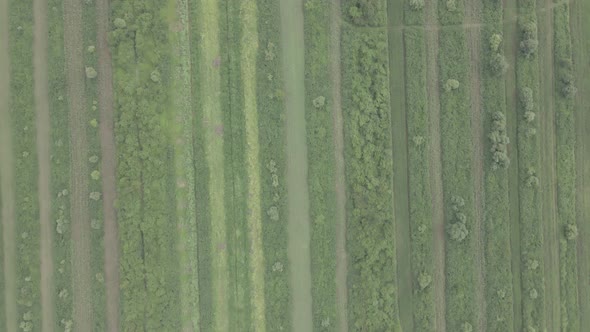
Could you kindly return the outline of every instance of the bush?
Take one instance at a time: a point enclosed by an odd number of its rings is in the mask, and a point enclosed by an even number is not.
[[[415,11],[422,10],[424,6],[424,0],[410,0],[410,8]]]
[[[445,82],[444,86],[444,90],[447,92],[458,89],[460,85],[459,81],[455,79],[449,79]]]
[[[90,79],[93,79],[97,77],[97,73],[95,69],[92,67],[86,67],[85,69],[86,77]]]
[[[489,44],[491,51],[495,53],[496,52],[500,51],[500,47],[502,43],[503,39],[502,35],[498,33],[494,33],[489,39]]]
[[[505,73],[507,70],[509,66],[503,54],[494,54],[491,59],[490,66],[493,73],[497,75],[501,75]]]
[[[567,224],[565,227],[564,233],[567,240],[575,240],[578,236],[578,229],[576,225],[574,224]]]

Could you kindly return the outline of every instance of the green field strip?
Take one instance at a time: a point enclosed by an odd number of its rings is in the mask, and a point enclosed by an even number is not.
[[[392,150],[393,160],[393,178],[394,218],[395,222],[397,273],[398,300],[400,323],[403,331],[414,331],[413,304],[413,278],[411,245],[410,226],[411,221],[410,216],[408,164],[408,143],[407,110],[405,96],[405,58],[406,54],[404,46],[402,29],[390,29],[403,24],[403,1],[389,1],[387,6],[388,14],[388,43],[389,65],[389,83],[391,106]]]
[[[503,42],[494,50],[490,42],[496,34],[502,35],[503,7],[501,3],[483,2],[483,22],[489,24],[482,29],[481,49],[482,53],[482,104],[484,112],[483,120],[485,139],[483,160],[484,164],[484,188],[485,204],[483,225],[485,234],[485,242],[484,246],[485,258],[486,287],[485,291],[487,319],[485,329],[489,331],[514,331],[514,294],[512,260],[508,259],[516,254],[515,262],[519,262],[519,248],[511,248],[511,231],[513,231],[510,207],[509,177],[512,171],[517,178],[517,171],[516,158],[510,160],[508,168],[500,166],[494,161],[492,152],[497,150],[489,137],[493,132],[508,135],[508,139],[515,139],[516,134],[511,125],[509,117],[515,117],[513,112],[507,113],[507,103],[509,99],[511,104],[509,109],[513,110],[515,106],[513,92],[507,97],[507,86],[513,86],[514,72],[509,70],[503,74],[495,72],[491,69],[491,63],[498,54],[506,56],[504,46],[511,43],[509,35],[505,33]],[[516,149],[513,144],[508,144],[507,148],[509,157]],[[503,126],[495,121],[500,112],[503,116],[504,120]],[[508,62],[514,62],[514,58],[508,53]],[[507,79],[512,79],[511,84],[506,84]],[[514,225],[518,227],[518,219]],[[521,279],[516,279],[519,285]],[[517,196],[517,187],[515,191]]]
[[[304,78],[305,68],[304,55],[303,0],[282,0],[280,3],[282,59],[285,97],[286,145],[285,149],[287,164],[286,180],[287,184],[288,220],[288,232],[289,236],[288,245],[291,289],[293,305],[292,309],[293,329],[297,331],[310,331],[313,325],[312,310],[311,275],[309,191],[307,182],[308,164],[305,118],[305,95]]]
[[[15,259],[18,258],[15,265],[16,285],[16,313],[13,317],[17,322],[8,322],[7,326],[19,326],[23,324],[33,329],[41,329],[40,278],[40,233],[38,197],[38,166],[36,145],[34,95],[33,90],[33,2],[9,1],[9,32],[10,84],[10,106],[14,164],[15,234],[13,238],[16,243]]]
[[[505,75],[506,99],[507,123],[507,129],[508,135],[512,142],[511,146],[508,151],[508,155],[511,161],[511,166],[508,170],[508,193],[509,203],[508,207],[510,228],[510,242],[512,274],[513,322],[513,331],[522,331],[522,309],[521,270],[520,272],[521,260],[520,227],[519,172],[519,163],[517,143],[517,132],[519,116],[518,107],[518,91],[516,87],[516,72],[510,69]],[[504,42],[503,47],[506,58],[509,63],[515,64],[518,54],[518,45],[519,41],[516,21],[511,24],[505,24],[503,28]],[[515,16],[517,11],[517,4],[515,0],[506,0],[503,5],[504,13],[504,17],[508,17]]]
[[[51,217],[53,237],[54,279],[54,287],[55,295],[54,300],[56,325],[62,329],[66,324],[73,324],[72,283],[72,271],[71,250],[72,246],[70,220],[70,196],[71,192],[70,179],[70,131],[68,123],[68,101],[66,88],[64,42],[63,7],[59,1],[49,1],[48,6],[49,34],[48,53],[50,66],[49,71],[49,104],[51,135],[50,143],[51,161],[51,176],[50,189],[52,197],[52,206]]]
[[[226,189],[224,172],[220,171],[224,169],[224,140],[218,129],[223,127],[223,116],[219,94],[222,85],[219,70],[214,64],[216,58],[220,56],[219,30],[220,12],[219,3],[214,0],[203,0],[200,5],[201,11],[197,23],[200,29],[201,42],[199,44],[200,48],[199,75],[207,84],[202,86],[200,95],[203,120],[201,129],[204,137],[206,162],[209,168],[210,226],[211,265],[210,270],[212,275],[213,297],[213,329],[218,330],[229,330],[229,287],[228,262],[226,226],[227,219],[224,196]],[[207,329],[203,325],[201,329]]]
[[[557,184],[557,206],[558,222],[556,231],[559,242],[560,257],[559,261],[560,265],[561,324],[561,330],[574,331],[580,331],[580,308],[578,300],[578,255],[575,235],[570,238],[566,237],[566,228],[570,227],[577,230],[576,215],[576,183],[577,179],[576,168],[576,149],[577,139],[575,129],[575,99],[573,95],[566,94],[565,89],[572,84],[567,81],[574,73],[572,54],[572,44],[570,28],[569,4],[565,3],[553,9],[554,53],[554,67],[556,79],[554,83],[556,122],[555,120],[556,140]]]
[[[517,138],[519,165],[519,184],[521,251],[521,260],[522,320],[523,328],[533,328],[537,330],[542,330],[546,328],[544,273],[543,229],[538,226],[538,221],[542,219],[541,206],[541,194],[538,184],[538,175],[540,163],[540,128],[538,119],[529,123],[524,118],[526,107],[533,112],[538,113],[540,101],[539,62],[537,53],[533,52],[528,59],[520,49],[515,63],[517,95],[519,100],[517,104],[518,134]],[[536,24],[536,5],[534,1],[526,0],[519,0],[517,4],[519,17],[517,34],[519,42],[537,39],[537,32]],[[525,26],[529,28],[529,33],[525,35],[524,30]]]
[[[2,271],[0,278],[0,327],[12,332],[17,329],[16,304],[15,241],[15,217],[14,212],[15,206],[13,174],[12,135],[10,127],[11,122],[10,115],[10,65],[8,43],[9,28],[8,15],[8,0],[0,0],[0,77],[5,77],[0,82],[0,141],[4,142],[0,146],[0,224]]]
[[[550,330],[556,331],[560,329],[560,307],[561,301],[559,283],[560,285],[559,252],[559,235],[557,231],[558,216],[557,211],[557,199],[556,144],[555,131],[556,111],[554,97],[554,85],[555,77],[553,65],[553,16],[551,11],[537,12],[539,43],[539,65],[540,101],[539,116],[540,134],[542,150],[540,157],[540,168],[542,211],[544,236],[545,290],[548,301],[545,302],[547,326]],[[546,7],[551,0],[539,2],[538,7]]]
[[[195,180],[193,134],[194,115],[192,107],[191,74],[192,76],[188,5],[188,0],[175,0],[175,20],[170,22],[171,30],[171,42],[173,46],[173,61],[174,67],[171,88],[173,99],[174,120],[173,131],[175,182],[176,214],[178,222],[178,252],[180,264],[180,293],[182,316],[182,331],[199,331],[200,318],[199,313],[198,252],[197,242],[198,236],[196,220],[195,189]]]
[[[304,18],[305,48],[305,113],[307,133],[308,159],[308,177],[311,229],[311,275],[313,330],[331,329],[338,328],[336,284],[336,230],[337,218],[335,176],[335,161],[333,129],[333,113],[338,111],[335,107],[332,94],[334,90],[331,73],[331,61],[340,61],[331,57],[331,45],[332,7],[338,5],[327,2],[312,2],[305,6]]]
[[[67,83],[69,114],[69,125],[71,132],[70,156],[71,164],[71,193],[70,198],[72,250],[73,317],[73,325],[75,329],[90,331],[93,324],[93,314],[91,289],[92,285],[91,268],[90,262],[91,258],[90,219],[89,211],[90,203],[88,155],[87,154],[88,145],[86,112],[86,97],[84,69],[82,5],[81,1],[65,1],[64,12],[64,40],[66,63]]]
[[[90,222],[90,245],[91,249],[90,262],[91,290],[90,288],[93,317],[92,327],[94,331],[104,331],[106,327],[106,295],[104,265],[104,250],[96,250],[104,247],[104,229],[103,204],[102,200],[90,200],[88,209]],[[90,158],[102,160],[99,129],[100,123],[100,116],[98,108],[98,79],[86,79],[85,94],[86,98],[85,113],[85,120],[87,139],[86,159],[88,164],[88,187],[89,193],[96,192],[102,193],[102,171],[99,163],[91,163]],[[86,22],[83,28],[83,37],[84,67],[94,68],[98,73],[98,56],[96,48],[97,42],[97,14],[96,7],[83,3],[82,12],[82,22]]]
[[[576,156],[576,220],[579,233],[578,239],[590,239],[590,155],[589,151],[590,133],[588,129],[590,125],[590,64],[587,60],[587,55],[590,50],[590,40],[587,36],[587,31],[590,31],[590,22],[587,18],[587,13],[590,13],[590,2],[576,1],[569,5],[571,18],[570,22],[573,44],[573,56],[575,81],[579,89],[575,101],[575,109],[576,133],[577,137],[575,150]],[[589,241],[577,240],[578,258],[578,290],[580,327],[590,326],[590,284],[590,262],[588,258],[590,254],[590,245]]]

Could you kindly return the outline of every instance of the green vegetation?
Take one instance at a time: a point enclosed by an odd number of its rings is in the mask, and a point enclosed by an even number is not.
[[[388,63],[387,34],[381,31],[363,32],[349,28],[343,30],[342,42],[343,56],[343,99],[347,193],[347,241],[349,260],[349,319],[351,328],[359,330],[400,330],[397,305],[395,238],[392,201],[392,171]]]
[[[336,261],[335,238],[336,233],[335,168],[332,122],[333,110],[331,90],[330,61],[338,61],[330,58],[330,1],[306,1],[304,14],[305,20],[305,60],[306,120],[308,155],[308,178],[311,226],[311,262],[313,302],[312,309],[314,330],[331,330],[336,324],[336,286],[334,281],[336,277]]]
[[[471,0],[437,0],[438,4],[438,15],[440,24],[444,26],[447,25],[459,25],[464,23],[465,2]]]
[[[570,31],[569,4],[565,3],[554,8],[554,56],[556,76],[555,89],[556,129],[557,142],[556,147],[557,177],[557,198],[558,222],[560,235],[560,286],[561,308],[561,330],[566,331],[580,331],[578,292],[578,271],[577,244],[575,239],[577,235],[576,218],[576,175],[575,154],[576,142],[574,104],[574,97],[576,91],[573,76],[572,49]]]
[[[160,14],[163,8],[155,4],[148,4],[138,1],[113,1],[112,6],[112,18],[125,18],[126,28],[113,27],[110,35],[111,51],[113,55],[116,117],[115,129],[117,148],[117,175],[119,236],[122,243],[120,260],[122,317],[121,322],[123,330],[147,330],[180,329],[180,305],[178,274],[179,267],[176,252],[176,229],[168,184],[171,182],[167,168],[170,162],[166,123],[169,98],[165,87],[169,79],[169,58],[165,23]],[[152,77],[158,72],[162,80],[155,83]]]
[[[342,0],[342,10],[344,18],[355,26],[360,26],[381,27],[387,25],[387,5],[386,0]]]

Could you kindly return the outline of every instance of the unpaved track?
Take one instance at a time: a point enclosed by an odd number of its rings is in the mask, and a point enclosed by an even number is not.
[[[475,331],[485,331],[486,323],[485,275],[484,234],[483,224],[484,220],[484,205],[485,203],[483,181],[484,181],[484,167],[483,163],[484,157],[484,139],[482,115],[481,84],[481,73],[482,67],[481,54],[481,28],[466,29],[467,40],[470,51],[470,89],[471,111],[472,115],[471,124],[471,133],[474,146],[472,160],[474,187],[474,198],[475,212],[474,235],[476,271],[475,281],[476,281],[476,303],[479,318],[476,323]],[[477,20],[481,15],[481,9],[482,3],[478,0],[466,1],[466,22],[472,24],[478,24]]]
[[[119,301],[120,296],[119,275],[119,256],[118,229],[114,204],[116,197],[116,183],[115,172],[116,162],[115,158],[116,154],[114,138],[114,104],[112,80],[112,65],[110,52],[107,41],[109,26],[109,0],[96,0],[98,68],[98,107],[100,114],[100,139],[102,160],[101,162],[103,205],[104,231],[104,248],[106,296],[106,309],[107,331],[112,332],[119,332]]]
[[[440,105],[438,67],[437,63],[439,42],[438,29],[427,30],[426,36],[427,46],[427,71],[428,83],[427,87],[428,97],[428,105],[430,112],[430,135],[432,144],[430,150],[430,175],[432,192],[433,226],[434,277],[435,315],[435,324],[438,332],[446,332],[446,326],[445,313],[446,315],[445,290],[446,279],[445,274],[445,234],[443,196],[442,181],[442,165],[440,125]],[[426,20],[426,24],[438,27],[436,2],[430,0],[425,7]]]
[[[48,45],[47,4],[46,0],[36,0],[33,2],[34,22],[33,63],[34,69],[34,89],[36,116],[36,134],[39,169],[38,178],[39,214],[41,237],[40,250],[41,274],[42,331],[47,332],[54,331],[55,319],[53,279],[52,231],[51,212],[50,175],[50,130],[47,51]]]
[[[553,11],[538,11],[539,37],[539,55],[541,92],[540,101],[540,131],[544,153],[541,153],[540,173],[541,177],[541,188],[544,235],[545,298],[545,306],[548,331],[560,331],[560,306],[561,302],[560,293],[559,236],[558,230],[557,199],[556,142],[555,116],[554,87],[555,76],[554,71],[553,40]],[[546,8],[551,8],[553,0],[544,0]]]
[[[292,311],[293,331],[312,331],[312,314],[310,234],[309,201],[307,182],[307,149],[305,120],[304,69],[304,55],[303,0],[280,0],[281,34],[284,79],[285,85],[287,173],[288,209],[288,252],[291,274],[290,278],[293,302]]]
[[[85,114],[85,77],[83,59],[82,23],[82,0],[64,0],[64,35],[67,81],[67,88],[69,99],[69,108],[70,112],[69,121],[71,133],[71,166],[72,170],[71,189],[71,224],[73,248],[72,252],[73,312],[74,330],[79,331],[91,331],[93,326],[92,313],[90,255],[90,224],[88,207],[89,193],[87,155],[87,140]]]
[[[1,222],[3,241],[3,250],[4,296],[0,301],[4,301],[4,308],[0,310],[5,310],[6,326],[0,326],[0,330],[16,331],[17,327],[16,284],[16,277],[15,260],[16,256],[15,237],[15,218],[14,177],[12,147],[12,133],[10,125],[9,97],[10,93],[9,80],[8,23],[8,0],[0,0],[0,78],[0,123],[0,191],[2,199],[1,207]]]
[[[344,332],[348,331],[347,304],[347,278],[348,272],[346,246],[346,199],[343,122],[343,118],[341,100],[341,52],[340,48],[341,32],[341,21],[340,17],[341,9],[340,0],[333,0],[331,11],[331,64],[333,119],[333,132],[335,152],[336,229],[336,286],[337,308],[338,325],[337,330]]]

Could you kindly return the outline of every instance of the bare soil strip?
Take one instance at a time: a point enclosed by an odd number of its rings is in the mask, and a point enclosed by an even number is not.
[[[100,114],[100,129],[102,186],[103,202],[104,234],[104,252],[105,268],[107,331],[114,332],[119,332],[119,305],[120,301],[119,270],[119,255],[118,228],[114,203],[116,199],[116,181],[115,174],[116,162],[115,157],[116,155],[114,137],[114,103],[112,79],[112,62],[107,40],[109,28],[109,0],[96,0],[98,68],[98,107]]]
[[[47,48],[48,47],[47,2],[43,0],[35,0],[33,4],[34,22],[33,60],[34,70],[34,87],[36,118],[36,134],[39,169],[38,177],[39,213],[41,236],[40,252],[41,270],[41,294],[42,316],[42,331],[47,332],[53,331],[55,324],[55,313],[53,300],[54,296],[53,281],[52,229],[51,214],[50,174],[50,129]]]
[[[0,123],[0,191],[2,199],[1,212],[1,222],[3,241],[3,251],[4,299],[0,299],[4,305],[6,326],[0,326],[0,330],[16,331],[17,327],[16,284],[16,277],[15,260],[16,256],[15,237],[15,218],[14,177],[12,149],[12,133],[10,125],[9,97],[10,93],[9,82],[9,73],[8,30],[8,0],[0,0],[0,78]]]
[[[587,15],[590,11],[590,3],[586,1],[575,1],[570,7],[570,22],[572,34],[574,62],[576,80],[579,90],[577,94],[575,111],[576,121],[576,168],[577,224],[579,231],[578,244],[578,286],[580,310],[580,326],[590,326],[590,277],[590,242],[586,240],[590,238],[590,130],[590,118],[589,114],[590,110],[590,63],[587,58],[590,51],[590,40],[587,36],[590,26]]]
[[[446,332],[446,323],[445,316],[446,312],[445,293],[446,276],[445,273],[445,227],[443,197],[442,180],[442,163],[440,125],[440,105],[438,67],[438,62],[437,64],[439,43],[438,29],[427,30],[426,38],[427,44],[427,71],[428,83],[427,90],[429,98],[428,102],[430,113],[430,136],[432,144],[430,150],[430,173],[432,191],[433,223],[434,276],[435,312],[435,324],[438,332]],[[426,24],[432,26],[439,26],[437,19],[437,9],[435,1],[430,1],[426,6]]]
[[[333,117],[333,132],[335,152],[336,222],[336,289],[338,324],[338,331],[348,331],[347,305],[348,297],[347,278],[348,272],[346,246],[346,196],[345,173],[344,150],[343,118],[341,100],[341,52],[340,48],[341,34],[341,21],[340,17],[341,9],[340,0],[335,0],[332,5],[331,12],[331,65]]]
[[[484,180],[484,167],[483,163],[484,157],[484,136],[483,129],[481,89],[481,72],[482,68],[481,61],[481,33],[480,28],[466,30],[468,44],[470,51],[470,94],[472,118],[471,120],[472,138],[474,145],[472,160],[474,187],[475,222],[474,227],[474,238],[477,269],[476,276],[476,290],[477,308],[479,312],[479,317],[475,329],[478,331],[485,331],[486,320],[485,278],[484,231],[483,227],[484,217],[484,206],[485,202],[483,182]],[[476,0],[466,2],[466,23],[471,24],[477,24],[477,18],[481,16],[481,2]]]
[[[287,181],[288,199],[288,232],[289,236],[288,247],[288,253],[290,264],[293,305],[292,318],[294,331],[312,331],[312,313],[311,308],[312,302],[311,285],[309,197],[307,183],[307,149],[305,119],[304,68],[303,0],[281,0],[280,4],[281,26],[281,36],[285,88],[286,120]]]
[[[72,257],[73,285],[73,317],[75,330],[84,331],[92,331],[92,315],[91,282],[90,257],[90,224],[88,207],[89,193],[87,155],[87,140],[85,114],[85,77],[83,59],[82,21],[82,5],[81,0],[65,0],[64,7],[64,34],[67,82],[67,89],[69,98],[71,141],[71,161],[72,173],[71,214],[72,240],[73,244]]]
[[[520,237],[520,212],[519,189],[519,174],[518,151],[517,147],[514,143],[508,150],[511,165],[508,170],[509,180],[509,190],[508,194],[510,203],[509,210],[511,233],[510,244],[511,242],[511,251],[513,302],[513,307],[514,331],[522,331],[522,325],[521,277],[520,274],[521,260]],[[517,124],[518,126],[517,102],[516,75],[514,71],[509,71],[506,75],[505,85],[506,89],[507,128],[509,137],[516,141],[517,137]],[[509,63],[514,64],[518,53],[518,43],[517,22],[516,21],[504,25],[504,34],[505,38],[504,47],[504,51]],[[503,4],[504,8],[504,16],[510,17],[515,15],[517,11],[515,0],[504,0]]]
[[[553,16],[552,11],[538,12],[539,30],[539,58],[541,71],[540,80],[541,85],[540,108],[540,120],[542,145],[545,152],[541,154],[540,172],[542,184],[541,196],[543,201],[542,207],[544,230],[544,256],[546,300],[545,305],[548,329],[554,331],[560,330],[560,287],[559,278],[560,274],[559,255],[559,235],[557,229],[558,218],[557,213],[557,180],[556,169],[555,104],[553,95],[555,91],[554,84],[553,29]],[[546,8],[550,8],[553,0],[545,0]]]

